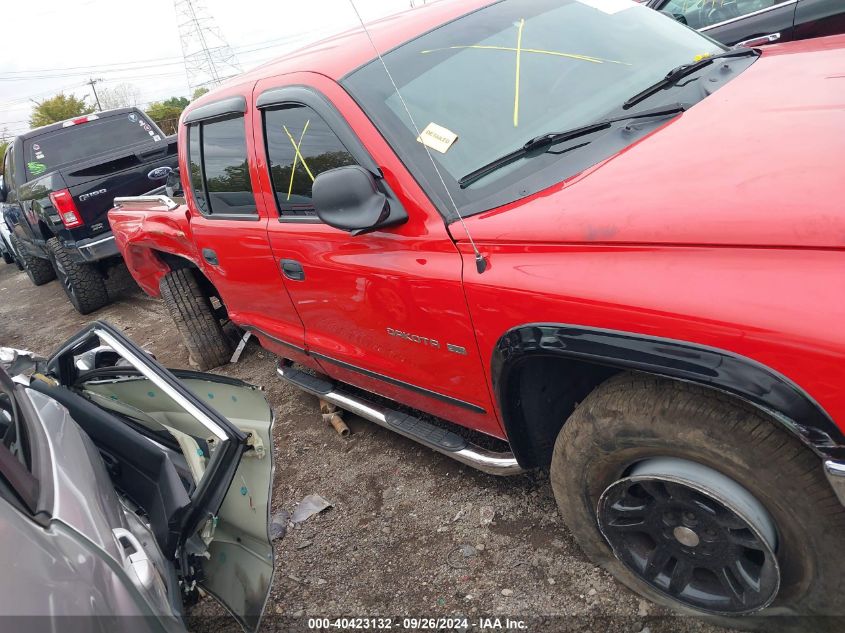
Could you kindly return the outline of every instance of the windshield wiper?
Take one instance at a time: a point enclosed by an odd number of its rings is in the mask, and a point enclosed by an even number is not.
[[[711,64],[716,60],[733,57],[739,57],[751,55],[759,55],[761,51],[751,48],[741,48],[703,58],[693,63],[679,65],[670,71],[661,79],[625,101],[622,109],[627,109],[662,90],[675,84],[681,79]]]
[[[610,128],[613,123],[634,119],[669,115],[682,112],[689,106],[679,103],[673,103],[612,118],[605,119],[589,124],[561,132],[549,133],[532,138],[519,148],[477,169],[461,178],[457,183],[463,189],[487,175],[518,160],[533,151],[544,148]]]

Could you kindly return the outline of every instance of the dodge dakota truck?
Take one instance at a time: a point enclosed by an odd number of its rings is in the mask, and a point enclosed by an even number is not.
[[[114,197],[120,195],[138,195],[156,188],[176,161],[176,138],[166,136],[145,114],[136,108],[121,108],[82,116],[38,128],[15,137],[6,151],[0,171],[4,174],[0,195],[5,220],[12,232],[12,250],[17,251],[26,272],[36,286],[58,278],[69,300],[81,314],[88,314],[109,303],[106,279],[113,267],[123,265],[106,217]]]
[[[506,475],[548,466],[554,494],[567,526],[589,557],[638,594],[682,612],[710,616],[725,624],[776,629],[791,616],[817,617],[812,630],[836,630],[845,609],[845,328],[845,217],[841,158],[845,153],[845,36],[730,50],[648,7],[626,0],[541,0],[530,2],[464,0],[426,6],[323,41],[232,80],[188,106],[178,131],[182,194],[118,199],[109,216],[118,246],[136,280],[148,294],[163,297],[195,364],[205,369],[229,361],[232,323],[280,357],[278,375],[308,392],[484,472]],[[776,155],[771,152],[773,138],[790,141]]]

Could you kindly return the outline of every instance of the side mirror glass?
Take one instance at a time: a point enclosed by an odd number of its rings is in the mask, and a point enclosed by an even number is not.
[[[678,13],[678,14],[669,11],[661,10],[659,12],[683,24],[688,24],[687,17],[683,14]]]
[[[378,190],[375,179],[369,171],[357,165],[336,168],[320,173],[314,181],[312,189],[312,197],[317,215],[325,223],[336,228],[357,234],[384,226],[390,215],[390,204],[386,196]]]
[[[165,184],[165,189],[166,195],[172,198],[175,197],[183,197],[184,194],[181,182],[179,168],[171,170],[168,174]]]

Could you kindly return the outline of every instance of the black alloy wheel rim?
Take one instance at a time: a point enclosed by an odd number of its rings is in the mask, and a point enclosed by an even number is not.
[[[774,549],[776,535],[771,518],[762,506],[740,485],[717,472],[701,465],[671,458],[658,458],[647,462],[668,462],[670,467],[656,469],[649,466],[611,484],[602,494],[597,510],[599,527],[619,560],[652,588],[683,605],[709,614],[740,615],[756,612],[768,606],[776,596],[780,583],[780,573]],[[693,464],[696,468],[688,469],[685,464]]]

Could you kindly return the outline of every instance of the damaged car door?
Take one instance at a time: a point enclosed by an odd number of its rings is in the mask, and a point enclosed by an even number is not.
[[[256,631],[272,580],[273,552],[268,533],[268,514],[272,473],[271,429],[273,417],[261,390],[240,381],[215,375],[167,370],[108,323],[97,322],[80,332],[36,370],[24,391],[34,409],[40,409],[34,420],[48,438],[47,453],[58,470],[50,479],[55,483],[52,503],[44,503],[43,520],[64,520],[82,539],[103,544],[103,551],[125,571],[124,584],[133,586],[144,600],[138,611],[158,615],[168,629],[183,630],[181,606],[196,598],[198,585],[221,601],[247,631]],[[74,470],[65,458],[67,439],[78,424],[88,444],[97,492],[88,499],[79,496],[79,486],[72,486]],[[93,514],[107,518],[95,525],[82,524],[80,517]],[[55,425],[56,410],[64,411],[68,420],[60,430]],[[107,614],[126,614],[122,603],[110,610],[105,598]],[[74,462],[84,462],[84,452],[76,451]]]

